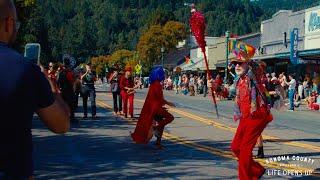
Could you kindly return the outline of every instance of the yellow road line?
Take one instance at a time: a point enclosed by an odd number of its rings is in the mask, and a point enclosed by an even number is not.
[[[235,133],[236,132],[236,128],[231,127],[218,122],[217,121],[213,119],[209,119],[201,117],[197,115],[192,114],[176,108],[170,107],[169,106],[169,111],[174,112],[183,116],[187,117],[196,121],[198,121],[208,125],[212,125],[215,127]],[[303,148],[319,152],[320,151],[320,147],[318,146],[308,144],[297,142],[281,142],[281,139],[277,137],[267,135],[263,135],[263,136],[266,140],[270,140],[273,142],[278,142],[282,144]],[[143,103],[144,101],[139,99],[135,99],[135,101]]]
[[[224,151],[217,148],[215,148],[208,146],[199,144],[182,138],[169,133],[164,132],[163,135],[164,138],[172,142],[196,149],[200,151],[223,157],[234,160],[238,159],[234,157],[230,151]],[[298,168],[296,167],[286,167],[280,166],[280,163],[274,162],[272,162],[266,163],[266,161],[262,159],[256,159],[256,161],[266,167],[271,168],[286,170],[306,171],[310,170],[313,171],[315,170],[301,167]],[[113,108],[107,104],[103,102],[98,100],[97,103],[99,106],[104,107],[109,109]],[[135,124],[134,122],[123,119],[125,120],[129,123],[131,124]]]

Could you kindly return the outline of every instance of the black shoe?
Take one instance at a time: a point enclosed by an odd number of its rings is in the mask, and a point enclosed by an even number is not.
[[[261,147],[259,147],[257,156],[255,157],[260,158],[264,158],[265,156],[264,155],[264,151],[263,146]]]

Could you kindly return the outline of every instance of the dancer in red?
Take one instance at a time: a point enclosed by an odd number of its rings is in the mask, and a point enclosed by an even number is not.
[[[236,58],[230,61],[235,67],[235,71],[238,77],[235,81],[237,88],[236,96],[235,100],[234,117],[235,120],[240,120],[236,133],[231,145],[231,148],[233,152],[238,159],[239,163],[239,180],[247,180],[258,179],[263,176],[265,169],[258,163],[253,160],[252,155],[252,151],[256,143],[258,138],[267,125],[273,118],[270,112],[268,102],[268,95],[267,91],[261,82],[261,76],[263,72],[261,66],[257,63],[249,60],[254,56],[255,48],[249,45],[241,43],[235,50]]]
[[[163,96],[163,92],[161,83],[165,78],[164,72],[162,66],[156,66],[151,70],[149,81],[150,81],[150,85],[148,93],[143,107],[136,127],[134,133],[131,134],[133,141],[139,144],[147,144],[150,140],[154,133],[157,138],[156,145],[161,148],[161,142],[162,134],[166,125],[172,122],[174,118],[163,106],[165,105],[174,106],[174,104],[165,100]]]

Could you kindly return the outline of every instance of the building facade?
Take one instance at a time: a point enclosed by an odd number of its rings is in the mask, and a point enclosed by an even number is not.
[[[268,67],[267,71],[279,73],[284,72],[288,74],[292,73],[296,74],[296,78],[299,78],[306,74],[314,75],[319,72],[320,46],[320,22],[318,14],[320,11],[320,6],[295,12],[287,10],[282,10],[273,15],[271,19],[261,22],[261,42],[259,50],[259,55],[254,58],[267,62]]]

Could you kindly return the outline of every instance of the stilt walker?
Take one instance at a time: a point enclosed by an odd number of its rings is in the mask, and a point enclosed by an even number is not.
[[[258,179],[263,176],[266,169],[252,159],[252,151],[259,137],[269,122],[271,122],[273,118],[270,112],[269,105],[269,101],[270,97],[266,89],[261,82],[261,77],[263,73],[263,69],[260,64],[251,60],[255,52],[255,48],[247,44],[239,42],[236,49],[233,51],[237,58],[231,59],[231,63],[235,66],[235,71],[237,75],[237,79],[235,80],[236,86],[236,92],[234,112],[234,120],[240,120],[235,136],[231,144],[231,148],[234,154],[238,159],[239,167],[238,165],[239,179],[244,180]]]
[[[165,100],[163,96],[163,92],[161,83],[165,78],[165,74],[162,66],[157,66],[152,69],[149,77],[150,85],[148,93],[144,104],[138,121],[135,129],[134,133],[131,134],[133,141],[139,144],[147,144],[154,135],[157,137],[156,146],[161,147],[161,142],[162,136],[165,126],[173,121],[174,119],[173,115],[168,112],[164,105],[174,106],[174,104]]]

